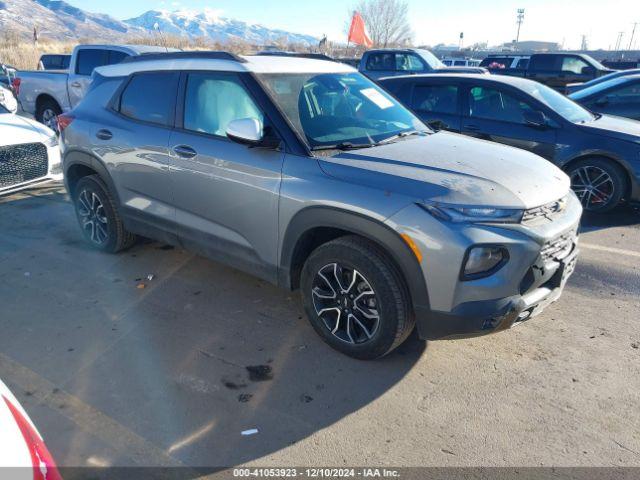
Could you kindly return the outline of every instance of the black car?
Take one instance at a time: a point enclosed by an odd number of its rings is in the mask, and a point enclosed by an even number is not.
[[[582,105],[586,108],[594,112],[620,116],[638,120],[640,120],[640,74],[619,77],[584,89],[570,95],[569,98]]]
[[[573,188],[587,210],[603,212],[611,210],[624,200],[635,202],[640,201],[640,122],[591,112],[550,88],[533,81],[516,77],[477,75],[416,75],[381,79],[380,84],[394,95],[426,123],[435,129],[443,129],[528,150],[550,160],[568,173],[571,178]]]

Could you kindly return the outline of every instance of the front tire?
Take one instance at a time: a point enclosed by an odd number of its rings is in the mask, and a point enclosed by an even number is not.
[[[304,307],[308,318],[315,331],[333,348],[351,357],[366,360],[378,358],[388,354],[406,339],[412,330],[415,322],[406,288],[399,272],[384,251],[374,243],[357,236],[344,236],[320,246],[309,256],[302,270],[301,285]]]
[[[594,157],[582,160],[571,166],[568,173],[571,179],[571,187],[579,198],[585,210],[592,212],[605,213],[610,211],[620,204],[625,193],[626,187],[625,174],[621,167],[607,159]]]
[[[73,200],[77,218],[85,240],[94,248],[111,253],[116,253],[129,247],[135,243],[136,237],[125,229],[117,209],[116,204],[107,187],[98,175],[91,175],[80,179],[74,189]]]

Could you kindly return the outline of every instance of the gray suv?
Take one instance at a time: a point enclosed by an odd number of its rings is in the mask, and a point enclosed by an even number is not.
[[[484,334],[505,329],[532,317],[558,298],[576,263],[577,230],[582,210],[564,173],[542,158],[525,151],[444,132],[434,133],[389,95],[348,65],[326,61],[281,57],[237,57],[221,52],[183,52],[133,58],[121,64],[97,69],[88,96],[74,110],[59,117],[66,186],[74,204],[82,232],[90,245],[107,252],[117,252],[131,246],[137,234],[184,247],[248,272],[288,289],[300,289],[308,318],[319,335],[334,348],[355,358],[370,359],[385,355],[404,341],[415,326],[423,340]]]

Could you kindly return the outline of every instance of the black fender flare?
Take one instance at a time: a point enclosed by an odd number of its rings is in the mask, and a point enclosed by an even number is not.
[[[429,301],[426,283],[422,270],[414,254],[398,233],[382,222],[357,213],[332,207],[316,206],[318,207],[308,207],[296,213],[290,222],[283,237],[279,265],[278,281],[279,285],[290,290],[294,288],[293,266],[298,240],[309,230],[320,227],[336,228],[368,239],[383,248],[395,263],[404,279],[414,307],[429,308]]]
[[[65,186],[69,195],[73,195],[69,183],[69,178],[68,171],[74,166],[81,165],[89,168],[96,172],[108,187],[111,194],[116,201],[117,205],[120,205],[120,201],[115,184],[105,164],[93,155],[83,151],[76,150],[72,150],[65,153],[63,161],[64,177]]]

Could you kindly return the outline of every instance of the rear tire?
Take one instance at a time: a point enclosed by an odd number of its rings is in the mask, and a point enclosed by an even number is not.
[[[36,120],[57,132],[58,131],[57,122],[57,116],[63,112],[57,102],[51,99],[44,99],[38,106],[35,116]]]
[[[581,202],[585,210],[592,212],[605,213],[610,211],[620,204],[626,192],[627,185],[624,171],[619,165],[608,159],[599,157],[594,157],[579,161],[569,167],[568,174],[571,179],[571,186]]]
[[[80,178],[73,191],[73,201],[78,221],[85,240],[94,248],[111,253],[116,253],[132,246],[136,240],[136,236],[126,230],[119,214],[114,200],[107,187],[97,174]]]
[[[301,276],[301,287],[304,306],[308,319],[315,330],[331,347],[353,358],[368,360],[384,356],[400,345],[410,335],[415,322],[406,287],[400,274],[385,252],[374,243],[357,236],[345,236],[322,245],[313,251],[305,263]]]

